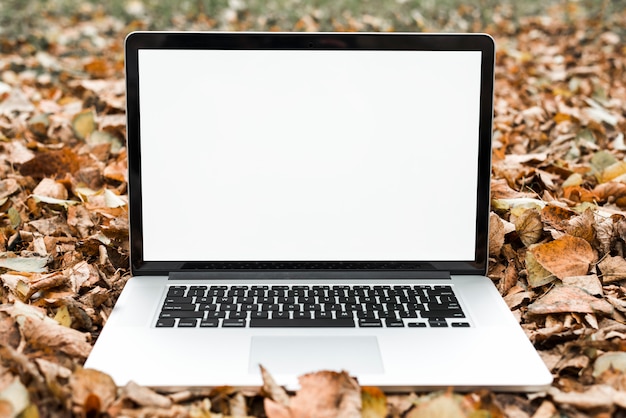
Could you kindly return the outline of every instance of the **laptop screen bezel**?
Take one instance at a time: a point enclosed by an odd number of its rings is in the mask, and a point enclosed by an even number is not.
[[[296,273],[300,271],[338,272],[347,271],[409,272],[414,271],[448,271],[451,275],[470,274],[486,274],[488,258],[488,230],[490,191],[491,153],[495,51],[494,40],[487,34],[420,34],[398,33],[298,33],[208,32],[134,32],[127,37],[125,43],[126,93],[127,107],[127,144],[129,175],[130,264],[133,275],[166,275],[173,272],[192,271],[284,271]],[[141,49],[197,49],[308,50],[312,49],[337,50],[481,51],[480,111],[477,174],[478,184],[477,191],[475,256],[473,260],[444,261],[436,260],[357,261],[348,260],[342,261],[265,261],[243,260],[235,262],[195,260],[181,261],[144,261],[143,240],[141,170],[139,81],[138,56]],[[165,237],[175,245],[176,236]]]

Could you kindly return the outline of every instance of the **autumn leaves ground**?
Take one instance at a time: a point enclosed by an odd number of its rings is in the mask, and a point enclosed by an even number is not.
[[[283,416],[295,416],[314,405],[332,416],[355,414],[362,405],[368,416],[432,416],[433,411],[444,411],[451,416],[466,416],[479,410],[494,416],[536,417],[625,415],[626,407],[626,297],[623,285],[626,275],[625,247],[626,241],[626,85],[625,14],[603,19],[560,13],[513,22],[504,15],[482,28],[475,21],[468,24],[493,34],[498,44],[497,59],[489,274],[555,377],[555,383],[547,393],[519,395],[479,391],[461,396],[452,392],[427,394],[383,394],[374,388],[361,388],[348,375],[323,373],[305,378],[304,391],[291,399],[268,378],[261,393],[241,393],[228,388],[162,394],[134,385],[116,389],[107,376],[80,369],[128,276],[127,257],[126,170],[122,39],[129,30],[147,27],[140,21],[126,23],[97,13],[50,21],[23,37],[0,37],[0,355],[0,416],[68,416],[72,411],[78,415],[181,416],[209,417],[213,413]],[[204,17],[180,26],[207,29],[255,18],[237,11],[230,23]],[[343,29],[380,30],[380,19],[338,19]],[[300,29],[315,28],[316,17],[306,15],[295,25]],[[455,237],[442,220],[442,233]]]

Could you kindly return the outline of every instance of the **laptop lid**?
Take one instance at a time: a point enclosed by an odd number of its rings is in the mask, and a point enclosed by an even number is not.
[[[487,35],[376,34],[368,33],[182,33],[138,32],[126,39],[126,59],[131,265],[134,274],[165,274],[178,271],[254,271],[413,272],[437,270],[457,274],[482,274],[486,273],[493,94],[494,43]]]

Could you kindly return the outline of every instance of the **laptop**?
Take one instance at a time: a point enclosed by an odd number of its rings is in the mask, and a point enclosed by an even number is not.
[[[108,373],[121,386],[131,380],[146,386],[168,389],[227,385],[254,389],[262,384],[260,364],[282,385],[296,390],[298,376],[318,370],[346,370],[361,383],[391,391],[486,388],[508,391],[539,391],[549,386],[553,378],[486,274],[495,42],[483,34],[338,33],[223,33],[138,32],[125,39],[129,183],[130,259],[132,273],[84,366]]]

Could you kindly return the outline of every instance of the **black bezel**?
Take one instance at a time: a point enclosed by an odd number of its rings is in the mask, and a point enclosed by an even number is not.
[[[486,274],[488,258],[488,231],[491,158],[495,48],[493,38],[484,34],[359,33],[304,33],[202,32],[133,32],[125,40],[127,120],[127,138],[129,177],[130,256],[132,273],[136,275],[162,275],[179,271],[285,271],[289,272],[308,271],[378,271],[382,272],[444,270],[454,274]],[[381,261],[337,261],[301,262],[293,261],[257,262],[244,260],[235,262],[208,262],[200,260],[176,261],[145,261],[143,257],[140,134],[139,86],[138,73],[138,50],[143,49],[277,49],[294,50],[309,49],[346,50],[438,50],[482,51],[478,168],[478,187],[475,260],[461,261],[415,260]],[[451,239],[450,245],[454,246],[454,231],[450,231]],[[176,237],[170,239],[175,243]]]

